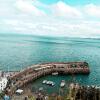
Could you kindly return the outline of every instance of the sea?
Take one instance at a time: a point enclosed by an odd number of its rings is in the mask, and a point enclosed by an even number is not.
[[[75,75],[76,81],[82,84],[89,85],[100,85],[100,39],[98,38],[77,38],[59,37],[54,37],[42,36],[30,35],[6,34],[0,34],[0,70],[7,71],[17,71],[22,70],[32,65],[33,64],[37,64],[51,62],[62,62],[81,61],[85,61],[89,63],[90,70],[90,74],[88,75]],[[41,78],[33,82],[33,87],[38,87],[36,88],[43,87],[42,82],[45,79],[54,81],[56,85],[54,89],[54,86],[53,89],[47,86],[47,89],[49,89],[51,92],[55,90],[58,91],[57,89],[59,84],[60,84],[61,80],[66,80],[66,82],[67,82],[71,81],[72,77],[73,76],[68,75],[64,75],[54,76],[49,75]],[[46,86],[44,86],[45,87],[46,89]]]

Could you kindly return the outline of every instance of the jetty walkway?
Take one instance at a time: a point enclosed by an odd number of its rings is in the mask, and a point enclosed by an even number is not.
[[[33,65],[28,68],[26,68],[26,69],[19,72],[18,73],[11,76],[9,78],[7,89],[8,91],[9,89],[13,92],[15,92],[15,90],[26,85],[30,82],[37,79],[38,78],[42,76],[44,76],[50,74],[54,72],[58,72],[60,74],[89,74],[90,72],[89,66],[87,62],[72,62],[62,63],[64,62],[60,63],[56,62],[54,63],[47,63],[35,65]]]

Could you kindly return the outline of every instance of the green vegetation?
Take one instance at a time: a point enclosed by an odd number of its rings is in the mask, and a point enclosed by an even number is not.
[[[4,94],[4,92],[0,93],[0,100],[3,98]]]
[[[29,99],[30,100],[36,100],[34,96],[30,96]]]

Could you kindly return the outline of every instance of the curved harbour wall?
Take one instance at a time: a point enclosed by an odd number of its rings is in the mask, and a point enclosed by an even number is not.
[[[90,72],[90,70],[87,62],[72,62],[62,63],[56,62],[54,63],[47,63],[35,65],[33,65],[26,69],[21,71],[18,73],[9,77],[9,85],[12,90],[15,90],[20,87],[24,86],[28,83],[42,76],[44,76],[48,74],[50,74],[54,72],[57,72],[63,74],[89,74]]]

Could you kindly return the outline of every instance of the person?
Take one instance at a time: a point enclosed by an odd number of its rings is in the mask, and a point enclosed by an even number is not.
[[[5,94],[4,98],[2,99],[5,100],[12,100],[9,98],[11,97]]]
[[[43,98],[41,94],[39,93],[36,99],[37,100],[43,100]]]
[[[80,99],[80,95],[79,91],[76,93],[75,100],[79,100]]]
[[[43,98],[36,98],[36,100],[43,100]]]
[[[28,100],[28,97],[25,97],[24,100]]]

